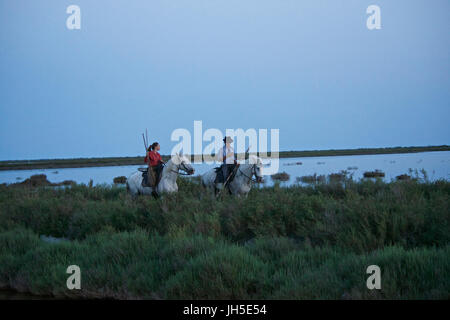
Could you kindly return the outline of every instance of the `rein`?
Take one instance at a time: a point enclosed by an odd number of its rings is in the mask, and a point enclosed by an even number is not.
[[[240,167],[239,168],[240,173],[244,176],[249,179],[249,181],[256,183],[258,183],[258,181],[253,179],[253,173],[256,177],[256,165],[255,163],[252,167],[252,175],[250,177],[248,176],[243,172],[242,171]]]
[[[191,174],[180,172],[179,172],[181,165],[183,165],[183,169],[187,171],[188,171],[188,170],[183,162],[181,162],[181,164],[176,166],[178,170],[179,171],[177,171],[170,169],[170,171],[176,173],[180,175],[189,175]],[[166,165],[164,162],[163,166],[165,167]]]

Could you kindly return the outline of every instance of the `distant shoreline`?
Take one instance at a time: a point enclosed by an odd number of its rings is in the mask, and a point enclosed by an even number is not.
[[[92,167],[116,166],[135,165],[145,165],[143,160],[145,156],[126,157],[85,158],[60,159],[24,160],[14,160],[0,161],[0,170],[20,170],[43,169],[73,168]],[[450,151],[450,146],[446,145],[440,146],[408,147],[372,148],[344,149],[317,150],[301,151],[279,151],[279,158],[317,157],[328,156],[372,155],[381,154],[392,154],[413,153],[437,151]],[[162,158],[165,160],[169,159],[169,156],[165,155]]]

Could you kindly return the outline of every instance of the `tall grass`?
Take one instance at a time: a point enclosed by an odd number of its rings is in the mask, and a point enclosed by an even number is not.
[[[131,198],[123,187],[74,185],[69,188],[0,187],[0,286],[43,295],[90,297],[169,299],[229,299],[304,299],[352,299],[366,298],[386,299],[450,298],[450,214],[449,205],[450,183],[445,181],[420,183],[414,180],[387,183],[380,181],[331,181],[307,187],[297,186],[282,188],[278,186],[252,190],[247,198],[224,197],[218,200],[204,190],[196,180],[179,179],[180,192],[155,200],[149,197]],[[66,267],[72,264],[79,265],[82,271],[82,291],[69,291],[66,287]],[[367,265],[378,264],[382,271],[382,290],[369,291],[365,285]],[[68,238],[72,240],[59,243],[45,243],[38,235]]]

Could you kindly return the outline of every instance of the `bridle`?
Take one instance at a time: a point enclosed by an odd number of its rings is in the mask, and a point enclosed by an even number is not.
[[[177,169],[177,171],[171,169],[169,170],[180,175],[190,175],[192,174],[180,172],[179,173],[180,169],[180,168],[187,172],[191,171],[188,169],[183,161],[180,161],[182,162],[178,165],[176,165]],[[165,167],[165,164],[164,165]]]
[[[250,177],[245,174],[241,169],[239,166],[239,172],[250,181],[253,182],[258,183],[258,181],[257,179],[253,179],[253,175],[259,179],[263,179],[261,178],[259,178],[256,173],[256,164],[253,164],[252,169],[252,173]]]

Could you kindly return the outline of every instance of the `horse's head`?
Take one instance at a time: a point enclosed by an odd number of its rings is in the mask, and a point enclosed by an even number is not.
[[[260,183],[262,182],[263,178],[263,163],[260,157],[259,157],[252,155],[249,158],[249,163],[252,164],[253,164],[253,170],[252,174],[254,174],[257,182]]]
[[[190,160],[184,155],[177,153],[173,155],[172,155],[171,159],[174,164],[177,168],[179,170],[181,170],[190,175],[194,174],[195,171],[191,164]]]

